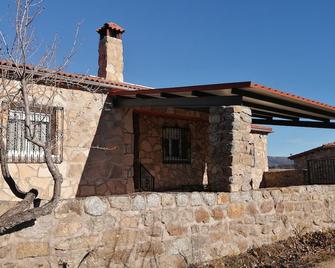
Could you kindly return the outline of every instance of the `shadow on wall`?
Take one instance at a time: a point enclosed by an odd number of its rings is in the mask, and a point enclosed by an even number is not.
[[[264,173],[262,182],[261,183],[260,188],[282,187],[308,185],[307,171],[302,169],[301,170],[293,169],[284,169],[282,170],[271,170],[267,172]]]
[[[101,114],[98,125],[82,175],[79,184],[76,196],[80,197],[96,195],[123,194],[133,190],[133,182],[127,178],[132,177],[132,133],[132,129],[129,128],[129,122],[125,120],[131,121],[131,111],[122,109],[115,109],[111,112],[111,100],[107,98]]]
[[[138,122],[137,126],[134,130],[134,132],[138,145],[135,155],[135,162],[140,163],[150,175],[154,177],[154,191],[203,191],[203,180],[208,154],[207,150],[208,136],[207,124],[201,121],[197,121],[183,120],[175,118],[138,114],[137,117]],[[173,147],[179,140],[183,132],[189,134],[188,139],[182,140],[176,146],[179,152],[183,151],[188,152],[186,162],[184,158],[180,159],[181,155],[172,155],[177,159],[169,159]],[[137,178],[140,182],[135,185],[145,184],[145,173],[143,177],[141,172],[135,172]],[[190,115],[188,111],[183,111],[183,115]]]

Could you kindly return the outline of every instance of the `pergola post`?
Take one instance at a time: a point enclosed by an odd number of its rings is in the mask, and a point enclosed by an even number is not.
[[[227,191],[231,192],[242,191],[246,191],[251,189],[251,170],[253,158],[252,153],[253,153],[252,144],[249,144],[251,128],[251,112],[250,108],[239,106],[228,106],[226,107],[211,107],[209,119],[209,153],[208,174],[208,181],[210,189],[214,191]]]

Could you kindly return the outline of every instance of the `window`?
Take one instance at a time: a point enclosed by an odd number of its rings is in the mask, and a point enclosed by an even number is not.
[[[162,137],[163,159],[163,163],[190,163],[191,161],[190,133],[189,129],[183,128],[163,127]]]
[[[45,162],[44,150],[39,146],[34,144],[25,138],[25,113],[22,107],[9,107],[8,111],[6,141],[7,161],[13,163],[40,163]],[[63,136],[63,109],[59,107],[40,108],[38,109],[32,109],[31,116],[32,127],[33,136],[42,141],[43,142],[50,141],[52,148],[52,157],[56,164],[62,162],[62,154],[63,148],[62,144]]]

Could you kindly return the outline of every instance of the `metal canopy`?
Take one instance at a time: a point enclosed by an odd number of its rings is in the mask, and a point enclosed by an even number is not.
[[[217,106],[240,105],[249,107],[252,111],[253,123],[271,125],[279,125],[309,127],[326,128],[335,128],[335,122],[330,121],[335,119],[335,107],[315,101],[256,84],[248,81],[244,82],[218,84],[170,88],[150,89],[130,91],[110,91],[113,98],[113,102],[116,107],[171,107],[186,108],[208,110],[209,107]]]

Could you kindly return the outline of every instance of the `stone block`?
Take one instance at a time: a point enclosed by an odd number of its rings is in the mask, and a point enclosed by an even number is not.
[[[47,242],[27,241],[25,242],[21,242],[16,245],[16,258],[21,259],[29,257],[35,257],[48,256],[49,254],[49,245]]]
[[[158,267],[163,268],[172,268],[170,267],[179,268],[185,268],[189,267],[189,265],[185,260],[183,256],[179,255],[165,255],[165,254],[158,257],[158,263],[159,263]]]
[[[76,215],[78,216],[82,215],[82,208],[81,204],[79,200],[73,199],[75,200],[61,200],[60,202],[55,209],[54,214],[55,214],[55,218],[62,218],[70,216],[70,217]]]
[[[166,229],[169,235],[172,236],[182,236],[187,234],[188,230],[188,228],[182,225],[175,224],[171,223],[173,224],[168,224],[166,225]]]
[[[191,205],[194,206],[199,206],[203,205],[203,201],[202,196],[199,192],[192,192],[191,195]]]
[[[139,256],[144,257],[156,257],[160,255],[164,252],[164,247],[162,242],[158,241],[147,241],[149,242],[145,242],[138,245],[137,250],[136,250]]]
[[[156,194],[151,194],[147,195],[147,208],[157,208],[161,206],[161,199],[160,195]]]
[[[140,195],[136,195],[132,200],[132,210],[144,210],[146,206],[146,202],[144,196]]]
[[[108,205],[106,201],[98,197],[94,196],[93,196],[85,199],[84,204],[84,209],[87,214],[94,216],[100,216],[106,213],[107,210],[109,206]]]
[[[202,197],[205,202],[208,206],[212,206],[216,204],[217,200],[217,196],[216,193],[202,193]]]
[[[222,220],[224,217],[224,213],[221,207],[216,207],[212,209],[212,216],[214,220]]]
[[[55,232],[55,236],[60,236],[58,237],[67,236],[71,236],[76,234],[80,234],[80,233],[82,226],[80,222],[67,222],[63,223],[59,223],[56,227]]]
[[[217,199],[217,203],[220,205],[228,204],[230,199],[229,194],[225,193],[218,193]]]
[[[189,203],[189,198],[187,194],[180,193],[176,195],[176,202],[178,207],[184,207],[188,205]]]
[[[9,256],[11,249],[11,247],[9,246],[2,246],[4,247],[0,247],[0,259],[7,258],[5,257]]]
[[[129,196],[111,196],[109,197],[108,198],[109,202],[111,207],[114,208],[119,209],[122,211],[126,211],[131,209],[131,200]]]
[[[265,200],[267,201],[263,201],[260,206],[260,212],[263,213],[267,213],[271,212],[274,208],[274,204],[272,200]]]
[[[229,218],[234,219],[239,218],[243,216],[245,212],[245,204],[243,203],[233,203],[228,206],[227,214]]]
[[[209,222],[210,216],[209,212],[206,209],[202,208],[197,208],[195,211],[195,219],[197,223],[205,223]]]
[[[120,225],[124,228],[137,228],[139,224],[139,218],[135,216],[131,217],[126,217],[122,218],[121,222],[120,220]]]
[[[91,249],[97,246],[98,246],[99,238],[97,235],[91,235],[87,236],[83,236],[72,238],[67,239],[57,243],[54,246],[56,250],[60,250],[65,251],[70,250],[87,249]]]
[[[168,194],[164,193],[164,195],[163,193],[161,197],[162,199],[162,206],[165,207],[174,207],[175,205],[175,195],[171,194]]]

